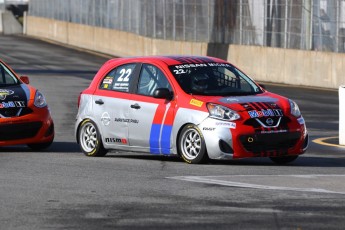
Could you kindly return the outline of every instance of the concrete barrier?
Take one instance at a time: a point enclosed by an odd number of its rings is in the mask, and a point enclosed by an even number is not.
[[[10,11],[3,11],[0,16],[1,16],[0,22],[1,24],[2,33],[7,35],[12,34],[19,34],[23,33],[23,29],[22,26]]]
[[[339,144],[341,145],[345,145],[345,85],[343,85],[339,87]]]
[[[345,85],[345,54],[341,53],[322,52],[255,46],[229,45],[227,51],[224,56],[224,50],[219,51],[225,59],[241,68],[245,72],[256,80],[261,81],[295,85],[319,87],[336,89],[341,85]],[[198,42],[175,41],[149,38],[137,35],[132,33],[85,25],[54,20],[53,19],[28,16],[26,20],[26,30],[28,35],[52,40],[70,45],[116,56],[168,55],[178,54],[199,55],[206,55],[210,53],[217,55],[217,51],[213,50],[210,52],[211,47],[208,43]]]
[[[0,12],[0,33],[3,33],[3,29],[2,16],[3,11],[1,9]]]

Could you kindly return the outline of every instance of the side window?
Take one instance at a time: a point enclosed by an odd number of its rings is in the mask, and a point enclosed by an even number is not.
[[[9,85],[13,84],[17,84],[18,82],[18,81],[14,76],[6,67],[1,64],[0,65],[0,84]]]
[[[166,77],[160,69],[155,66],[147,64],[143,64],[140,75],[137,93],[143,95],[152,96],[155,89],[160,88],[167,88],[170,90],[172,90],[171,86]]]
[[[129,92],[130,84],[136,64],[126,64],[128,65],[123,65],[116,68],[109,72],[104,78],[101,83],[100,88],[102,89],[119,91],[124,92]]]

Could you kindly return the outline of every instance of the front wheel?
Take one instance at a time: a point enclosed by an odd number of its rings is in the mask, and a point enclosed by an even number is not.
[[[78,134],[78,139],[80,147],[83,152],[86,156],[98,157],[105,156],[107,152],[107,151],[103,146],[100,133],[96,125],[93,121],[92,121],[88,119],[84,120],[80,126]]]
[[[181,156],[185,162],[192,164],[196,164],[206,162],[208,159],[204,138],[199,128],[193,124],[189,124],[184,127],[181,132],[178,139],[178,150]]]
[[[294,155],[296,156],[292,156],[276,157],[270,157],[271,160],[276,163],[281,165],[289,163],[297,159],[298,157],[298,155]]]

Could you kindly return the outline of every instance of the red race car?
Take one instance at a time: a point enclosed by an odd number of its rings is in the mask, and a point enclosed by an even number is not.
[[[88,156],[104,156],[108,150],[112,149],[129,151],[148,152],[155,154],[173,154],[181,156],[187,163],[199,163],[209,159],[226,159],[256,157],[268,157],[273,161],[280,164],[291,162],[306,150],[308,145],[308,135],[304,120],[296,103],[289,99],[267,91],[233,65],[223,60],[211,57],[181,56],[158,56],[156,57],[144,57],[122,58],[110,60],[103,65],[88,88],[81,93],[79,100],[79,108],[75,130],[78,142],[83,152]]]
[[[29,85],[29,78],[25,76],[19,78],[13,70],[0,59],[0,146],[20,145],[25,144],[35,150],[43,149],[49,147],[53,141],[54,137],[54,124],[47,104],[43,94],[33,87]]]

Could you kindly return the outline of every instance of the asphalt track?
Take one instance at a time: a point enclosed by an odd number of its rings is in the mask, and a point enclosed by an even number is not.
[[[188,165],[176,157],[169,157],[113,152],[103,158],[88,158],[81,153],[75,141],[73,131],[79,92],[87,86],[97,70],[109,57],[70,48],[23,36],[0,36],[0,58],[8,63],[20,74],[29,76],[32,84],[46,95],[56,126],[56,138],[54,143],[47,151],[33,152],[24,146],[6,147],[0,148],[0,229],[193,229],[343,229],[345,222],[345,148],[338,145],[338,128],[339,112],[338,92],[334,90],[317,89],[264,83],[268,90],[287,96],[298,103],[306,121],[311,140],[308,151],[293,163],[285,166],[277,166],[267,159],[250,159],[227,161],[213,161],[205,165]]]

